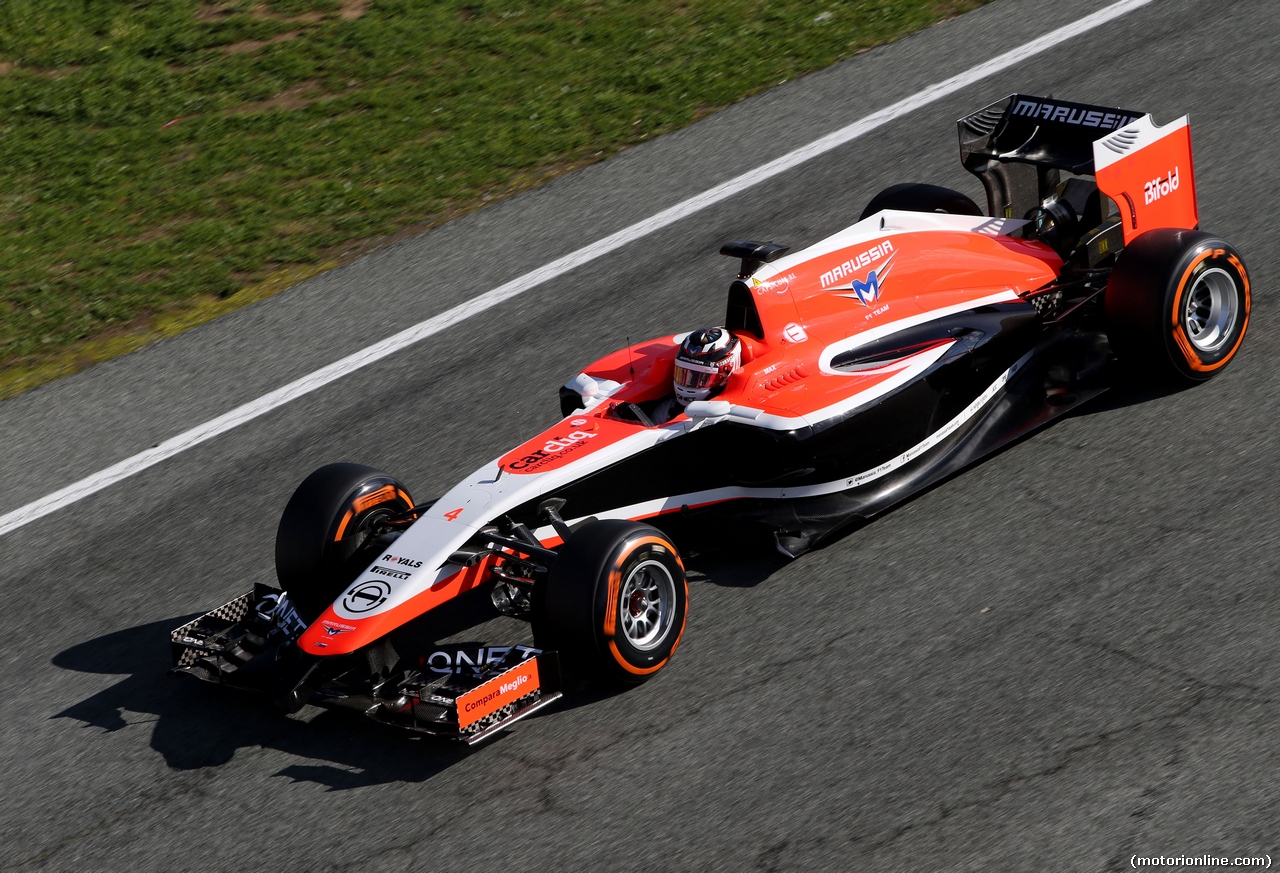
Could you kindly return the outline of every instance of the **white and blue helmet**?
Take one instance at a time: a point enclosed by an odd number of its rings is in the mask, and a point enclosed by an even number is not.
[[[685,337],[675,359],[673,380],[676,397],[682,407],[695,400],[705,400],[723,388],[731,373],[741,365],[741,342],[725,328],[715,327],[693,331]]]

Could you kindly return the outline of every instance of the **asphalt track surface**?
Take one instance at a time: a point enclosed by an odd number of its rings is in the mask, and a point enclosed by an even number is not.
[[[1276,678],[1280,674],[1277,421],[1274,248],[1280,130],[1279,25],[1267,0],[1157,0],[1096,31],[948,96],[799,167],[0,538],[0,870],[397,870],[600,869],[1119,870],[1135,855],[1280,856]],[[556,386],[583,364],[627,341],[718,321],[733,263],[714,254],[727,238],[771,238],[802,246],[850,223],[881,186],[910,179],[981,191],[958,165],[953,119],[1015,90],[1192,117],[1202,224],[1238,245],[1250,268],[1256,296],[1250,335],[1236,363],[1210,384],[1177,394],[1122,389],[826,548],[792,563],[729,552],[698,561],[685,645],[661,677],[625,695],[573,700],[472,751],[401,734],[347,714],[310,711],[285,719],[263,702],[165,675],[167,629],[273,575],[270,557],[277,515],[297,482],[322,462],[354,459],[393,471],[427,497],[556,418]],[[354,263],[203,328],[0,405],[0,514],[16,509],[523,273],[1099,8],[1087,2],[1006,0],[768,93],[622,156]]]

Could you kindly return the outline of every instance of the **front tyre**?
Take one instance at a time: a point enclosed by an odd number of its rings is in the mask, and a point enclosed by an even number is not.
[[[413,501],[404,485],[389,475],[372,467],[349,463],[335,463],[317,469],[298,486],[282,514],[277,533],[275,558],[278,580],[300,612],[311,621],[318,617],[373,559],[366,552],[384,520],[413,508]]]
[[[1127,245],[1118,257],[1104,296],[1108,338],[1120,362],[1159,383],[1193,384],[1207,380],[1225,368],[1238,351],[1248,325],[1251,303],[1250,283],[1242,258],[1228,242],[1204,232],[1191,230],[1159,229],[1144,233]]]
[[[682,638],[687,614],[688,585],[678,551],[667,536],[654,528],[624,520],[606,520],[588,523],[577,530],[560,549],[546,579],[534,591],[532,617],[535,640],[540,647],[557,649],[566,672],[612,685],[634,685],[649,679],[667,664]]]

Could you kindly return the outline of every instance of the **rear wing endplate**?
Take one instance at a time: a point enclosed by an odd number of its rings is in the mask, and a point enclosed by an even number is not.
[[[1141,232],[1157,228],[1198,228],[1198,219],[1189,120],[1186,115],[1164,126],[1155,125],[1149,114],[1093,143],[1095,176],[1099,190],[1119,206],[1125,245]]]

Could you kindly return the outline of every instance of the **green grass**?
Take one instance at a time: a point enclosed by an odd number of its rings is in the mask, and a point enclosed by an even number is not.
[[[713,109],[980,4],[987,0],[771,0],[456,1],[446,0],[234,0],[218,4],[171,0],[0,0],[0,398],[259,299],[406,228],[423,228],[680,126]]]

